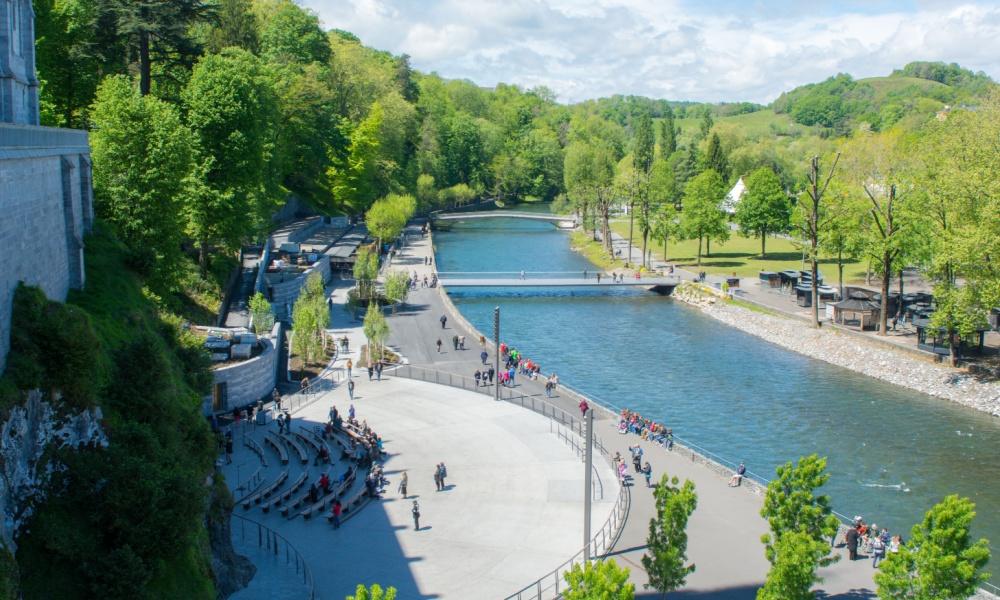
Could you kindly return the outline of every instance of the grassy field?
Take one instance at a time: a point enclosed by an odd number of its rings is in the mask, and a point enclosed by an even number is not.
[[[735,272],[737,277],[756,277],[760,271],[777,271],[809,268],[802,260],[802,250],[789,240],[781,238],[768,238],[767,243],[767,259],[760,259],[760,240],[743,236],[733,231],[730,240],[721,244],[713,243],[711,256],[703,255],[700,269],[712,274],[731,274]],[[686,240],[668,243],[668,260],[680,266],[696,266],[698,240]],[[865,263],[856,262],[845,264],[844,275],[845,281],[859,281],[864,279]],[[820,270],[826,281],[833,282],[837,281],[837,267],[834,258],[825,258],[820,261]],[[628,236],[628,220],[612,222],[612,229],[624,237]],[[650,242],[654,259],[663,259],[662,245],[657,242]],[[636,234],[634,244],[637,248],[641,246],[641,238]]]

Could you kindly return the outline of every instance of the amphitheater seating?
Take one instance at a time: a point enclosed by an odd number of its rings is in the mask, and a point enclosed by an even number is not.
[[[248,510],[252,504],[260,504],[262,500],[267,499],[284,484],[288,477],[288,471],[284,470],[275,481],[257,492],[242,500],[242,506],[244,510]]]
[[[298,456],[303,465],[308,463],[309,459],[307,452],[302,446],[302,445],[293,438],[287,435],[280,436],[282,441],[291,448]]]
[[[308,480],[308,473],[302,472],[293,484],[282,493],[276,496],[268,502],[263,505],[263,512],[268,513],[270,509],[275,508],[290,497],[293,494]]]
[[[267,433],[264,439],[265,443],[275,450],[278,455],[282,465],[288,465],[288,455],[284,445],[280,443],[273,434]]]

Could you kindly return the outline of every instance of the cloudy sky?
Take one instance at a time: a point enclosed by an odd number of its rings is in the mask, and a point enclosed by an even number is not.
[[[771,102],[781,91],[844,71],[856,77],[884,75],[912,60],[938,60],[957,63],[1000,79],[1000,1],[968,3],[933,0],[810,0],[299,0],[319,14],[325,26],[353,31],[366,45],[410,55],[414,66],[423,71],[435,71],[446,78],[465,78],[487,87],[502,81],[528,87],[544,85],[555,91],[560,101],[571,102],[619,93],[682,100]]]

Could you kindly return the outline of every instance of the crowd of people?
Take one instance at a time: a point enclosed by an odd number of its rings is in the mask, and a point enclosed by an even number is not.
[[[643,440],[647,440],[661,445],[668,450],[672,450],[674,443],[674,437],[671,429],[648,418],[642,417],[639,413],[622,408],[619,418],[618,430],[619,434],[634,434],[640,436]]]
[[[898,552],[903,542],[901,535],[890,535],[888,528],[881,528],[876,524],[868,525],[861,516],[855,516],[852,523],[845,532],[844,539],[848,552],[849,560],[854,561],[859,559],[859,551],[868,556],[872,557],[872,567],[877,569],[879,562],[883,561],[887,554]]]

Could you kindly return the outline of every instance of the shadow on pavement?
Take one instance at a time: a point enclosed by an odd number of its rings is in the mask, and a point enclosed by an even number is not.
[[[865,600],[877,598],[877,594],[871,590],[867,589],[855,589],[848,592],[835,594],[831,595],[822,590],[815,591],[817,600]]]
[[[680,590],[669,594],[669,599],[692,600],[755,600],[759,585],[754,584],[713,590]],[[637,591],[635,598],[652,600],[664,598],[662,594],[656,591]]]

